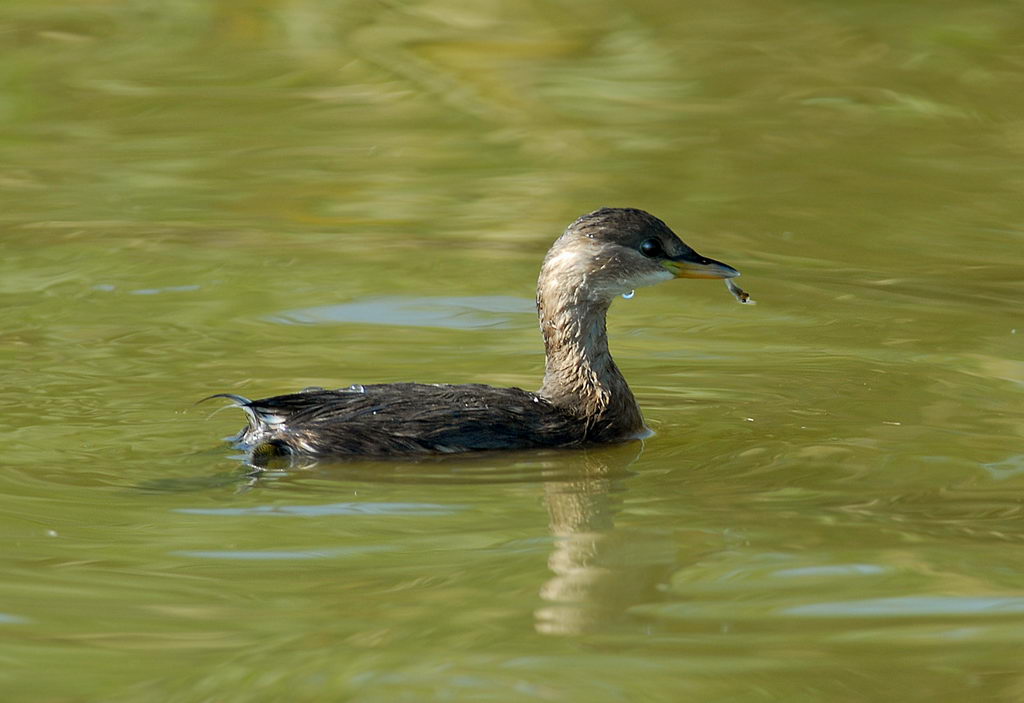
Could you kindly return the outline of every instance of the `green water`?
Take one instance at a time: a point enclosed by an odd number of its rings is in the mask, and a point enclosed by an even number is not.
[[[8,0],[0,10],[0,416],[5,438],[0,471],[0,691],[5,702],[421,701],[1019,701],[1024,695],[1024,315],[1024,24],[1019,3],[752,2],[458,2]],[[536,388],[544,365],[530,302],[540,257],[568,221],[602,205],[644,207],[664,219],[700,252],[738,267],[758,306],[738,306],[719,282],[675,281],[614,304],[609,325],[613,350],[657,434],[642,444],[588,451],[474,456],[443,461],[325,465],[252,477],[219,439],[239,429],[241,414],[192,404],[213,391],[262,396],[309,386],[391,381],[478,382]]]

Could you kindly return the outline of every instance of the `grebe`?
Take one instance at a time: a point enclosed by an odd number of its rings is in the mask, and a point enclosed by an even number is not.
[[[434,454],[486,450],[561,447],[625,441],[647,433],[638,403],[607,349],[606,314],[614,297],[675,278],[733,278],[741,274],[724,263],[701,256],[677,237],[665,223],[643,210],[605,207],[576,219],[554,243],[544,258],[537,286],[537,308],[545,347],[546,367],[542,385],[537,392],[475,384],[456,385],[404,383],[357,385],[337,390],[312,389],[253,401],[233,394],[213,395],[230,399],[247,413],[248,425],[234,439],[254,463],[281,456],[335,457]]]

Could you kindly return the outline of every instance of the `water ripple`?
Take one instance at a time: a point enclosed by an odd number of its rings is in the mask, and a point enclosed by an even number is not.
[[[239,508],[175,508],[175,512],[190,514],[229,516],[252,515],[272,515],[310,517],[333,515],[449,515],[461,510],[462,506],[422,503],[387,503],[365,502],[348,502],[320,505],[258,506]]]
[[[322,559],[343,556],[356,556],[376,552],[390,551],[390,548],[382,546],[364,546],[361,547],[297,550],[277,550],[273,551],[255,550],[179,550],[171,553],[177,556],[181,556],[214,559],[245,560],[299,560]]]
[[[782,611],[790,615],[817,617],[893,617],[991,615],[1018,614],[1024,613],[1024,597],[973,597],[943,596],[910,596],[807,604],[791,607]]]
[[[352,323],[457,329],[471,329],[491,327],[512,327],[514,315],[535,315],[534,301],[510,296],[425,297],[381,296],[367,298],[342,304],[322,306],[285,311],[270,317],[271,321],[287,324],[323,324]]]

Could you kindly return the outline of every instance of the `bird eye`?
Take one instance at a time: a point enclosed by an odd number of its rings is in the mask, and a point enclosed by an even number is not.
[[[664,255],[664,251],[660,242],[656,239],[648,239],[641,243],[640,248],[640,252],[645,256],[652,258],[658,256]]]

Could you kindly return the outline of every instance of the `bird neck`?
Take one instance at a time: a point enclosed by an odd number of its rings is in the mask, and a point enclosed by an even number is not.
[[[644,430],[643,420],[635,398],[609,352],[606,328],[606,317],[611,300],[582,298],[577,287],[566,287],[564,280],[558,281],[559,285],[546,285],[553,280],[542,273],[538,288],[537,304],[546,355],[545,377],[539,394],[554,405],[588,422],[588,439],[607,440],[637,435]]]

